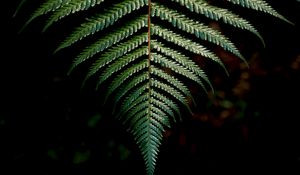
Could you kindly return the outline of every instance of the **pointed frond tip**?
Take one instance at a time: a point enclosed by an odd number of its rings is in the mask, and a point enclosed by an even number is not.
[[[294,25],[294,23],[290,22],[290,21],[280,14],[275,10],[266,2],[263,0],[226,0],[234,4],[240,5],[240,6],[248,8],[259,11],[266,13],[267,13],[276,17],[290,24]]]
[[[40,16],[47,14],[56,10],[60,8],[64,5],[67,4],[73,0],[47,0],[34,12],[21,29],[20,32],[24,30],[33,20]],[[24,4],[26,0],[23,0],[20,5],[22,5]]]

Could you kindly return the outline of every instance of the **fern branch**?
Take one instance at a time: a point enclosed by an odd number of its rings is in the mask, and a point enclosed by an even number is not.
[[[183,67],[182,67],[176,63],[171,61],[165,57],[159,54],[155,53],[153,53],[152,61],[155,63],[157,63],[164,67],[169,68],[176,73],[177,73],[183,76],[196,82],[197,83],[207,92],[205,85],[202,83],[201,79],[194,74]]]
[[[139,123],[140,123],[144,122],[147,117],[148,113],[148,111],[146,109],[148,108],[148,104],[143,104],[145,105],[143,109],[142,107],[142,110],[137,110],[139,111],[134,114],[134,117],[130,118],[126,118],[126,121],[123,122],[123,124],[127,124],[128,126],[128,130],[132,132],[134,130],[134,126],[139,125]]]
[[[155,16],[160,17],[161,20],[163,20],[167,21],[173,25],[173,26],[186,32],[194,35],[198,38],[201,38],[202,40],[206,40],[220,46],[226,50],[231,52],[237,56],[245,62],[246,62],[244,58],[234,44],[227,38],[219,32],[209,27],[197,22],[195,22],[192,20],[174,10],[172,10],[163,6],[159,4],[155,3],[154,5],[153,3],[153,8],[152,15]]]
[[[120,112],[118,116],[118,117],[122,118],[124,116],[122,115],[128,114],[128,111],[133,109],[134,108],[138,105],[148,100],[148,93],[143,93],[143,95],[140,95],[136,98],[129,98],[133,100],[130,101],[130,104],[125,104],[127,105],[122,106],[122,110],[120,110]],[[127,116],[127,119],[129,119],[131,118]],[[124,122],[125,124],[127,120],[125,120]]]
[[[60,50],[64,48],[68,47],[78,41],[88,36],[106,28],[111,25],[112,25],[126,15],[131,13],[133,11],[137,10],[146,5],[147,1],[148,0],[126,0],[122,2],[121,3],[112,5],[112,7],[108,9],[105,13],[101,13],[93,17],[88,19],[87,22],[81,24],[81,26],[75,29],[75,31],[60,45],[56,51]]]
[[[185,95],[192,98],[192,96],[188,88],[181,82],[176,78],[175,77],[170,75],[159,69],[152,66],[151,70],[151,74],[155,75],[163,79],[167,82],[173,86],[174,86],[179,90]]]
[[[80,0],[71,0],[71,2],[66,4],[63,6],[54,11],[53,13],[47,22],[43,29],[43,31],[47,30],[53,23],[72,14],[80,11],[87,10],[90,8],[100,4],[101,3],[105,1],[103,0],[84,0],[86,1]]]
[[[148,84],[144,84],[143,86],[139,87],[128,95],[124,101],[121,106],[118,114],[116,114],[117,119],[118,118],[121,118],[123,111],[127,111],[125,110],[128,109],[132,103],[148,89]],[[113,113],[115,112],[115,108],[114,107]]]
[[[109,90],[108,88],[107,92],[105,96],[105,100],[103,101],[106,101],[109,96],[118,88],[128,79],[129,79],[134,75],[139,72],[147,68],[148,68],[146,63],[144,62],[140,63],[142,64],[137,64],[130,67],[126,70],[124,71],[116,77],[110,85]]]
[[[117,72],[126,66],[130,63],[134,61],[142,56],[147,54],[147,48],[145,47],[141,47],[126,55],[115,62],[109,66],[108,66],[106,70],[104,70],[99,79],[98,84],[99,85],[107,79],[113,75],[113,73],[115,73]],[[133,72],[143,68],[146,67],[147,67],[147,65],[144,60],[141,63],[134,65],[135,66],[131,68],[134,69]]]
[[[181,115],[180,110],[177,104],[175,103],[174,102],[174,101],[168,98],[162,94],[159,93],[154,90],[152,91],[151,92],[151,96],[153,96],[153,99],[158,99],[158,101],[165,102],[165,104],[166,104],[174,111],[175,111],[181,121]],[[174,115],[173,117],[173,121],[175,122],[177,121]]]
[[[115,44],[129,37],[140,30],[142,28],[146,26],[147,26],[147,17],[146,15],[142,15],[142,16],[137,18],[132,21],[128,22],[128,24],[118,28],[113,31],[113,32],[109,33],[102,38],[97,41],[93,44],[89,46],[80,53],[75,59],[69,71],[69,73],[77,66],[81,63],[96,55],[97,53],[101,52]]]
[[[150,107],[151,110],[153,114],[153,118],[159,123],[168,128],[170,128],[171,127],[170,122],[170,121],[167,114],[162,110],[160,109],[162,108],[159,108],[151,104]],[[164,128],[161,128],[162,131],[164,131]]]
[[[138,47],[144,43],[147,42],[147,35],[143,34],[135,36],[134,37],[127,41],[116,46],[111,48],[106,52],[99,58],[96,61],[92,66],[85,79],[86,80],[90,77],[92,76],[103,67],[118,58],[124,55],[134,49]],[[143,48],[139,48],[139,49],[132,53],[128,56],[126,58],[130,59],[131,55],[132,56],[135,58],[141,57],[143,55],[147,54],[147,47],[146,50],[143,46]]]
[[[146,99],[146,100],[138,104],[132,108],[131,108],[129,112],[126,113],[126,121],[125,119],[124,123],[128,123],[130,129],[131,128],[135,128],[134,125],[136,125],[139,120],[140,120],[142,119],[135,116],[142,111],[147,111],[148,107],[149,107],[148,100],[148,93]]]
[[[126,66],[130,63],[134,61],[142,56],[147,54],[147,49],[146,47],[142,47],[138,49],[137,49],[121,58],[109,66],[108,66],[106,70],[104,70],[99,79],[97,86],[98,86],[107,79],[113,75],[113,73],[115,73],[122,69],[122,68]],[[142,63],[138,63],[134,65],[132,69],[133,69],[137,72],[148,66],[145,61],[140,62]]]
[[[171,42],[177,45],[182,47],[187,50],[191,52],[202,56],[210,59],[216,62],[217,63],[227,72],[227,71],[222,61],[212,52],[206,49],[206,48],[199,44],[183,37],[178,34],[175,33],[170,31],[169,30],[153,24],[151,30],[152,34],[156,35],[166,40],[166,41]]]
[[[174,117],[174,113],[170,107],[165,103],[162,101],[160,101],[154,98],[151,99],[151,104],[162,110],[164,110],[164,112],[168,115],[169,115],[170,118],[173,118]],[[174,121],[176,121],[175,119]]]
[[[25,24],[25,26],[29,24],[31,22],[38,17],[42,15],[48,14],[48,13],[56,10],[60,8],[66,4],[67,4],[73,0],[49,0],[44,3],[33,13],[29,19]]]
[[[162,53],[170,57],[175,61],[183,66],[194,74],[195,74],[205,80],[214,92],[213,87],[207,76],[203,70],[201,70],[199,66],[198,66],[192,61],[187,57],[177,51],[164,46],[162,43],[156,41],[152,41],[152,44],[153,48]]]
[[[187,104],[187,102],[183,95],[182,94],[182,93],[170,86],[157,80],[153,79],[151,81],[151,86],[152,86],[161,90],[173,97],[177,99],[180,102],[187,108],[190,113],[192,113],[190,108]]]
[[[250,22],[242,18],[230,11],[226,9],[213,6],[207,3],[203,0],[191,0],[187,1],[177,0],[171,0],[178,3],[183,6],[184,6],[192,12],[196,12],[195,13],[204,15],[209,18],[213,20],[221,20],[225,23],[232,25],[232,26],[247,30],[255,34],[262,42],[265,47],[264,39],[263,41],[263,39],[259,33],[250,23]]]
[[[266,2],[262,0],[226,0],[234,4],[240,5],[240,6],[264,12],[274,16],[278,18],[291,24],[294,24],[288,20],[276,11]]]
[[[120,99],[124,97],[124,95],[125,95],[131,90],[138,86],[139,84],[144,83],[145,83],[146,80],[149,80],[149,75],[148,73],[144,73],[140,75],[137,75],[127,84],[122,87],[122,91],[120,91],[116,94],[115,101],[114,99],[115,104],[120,101]],[[147,88],[148,90],[148,87]]]

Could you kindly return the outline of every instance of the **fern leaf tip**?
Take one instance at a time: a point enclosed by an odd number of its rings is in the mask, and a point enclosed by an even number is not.
[[[13,17],[16,17],[23,5],[25,4],[26,0],[22,0],[17,7],[14,13],[13,12]]]
[[[55,54],[60,51],[64,48],[66,47],[61,47],[61,46],[57,48],[56,48],[53,53],[54,54]]]
[[[293,26],[295,26],[295,23],[292,22],[283,16],[280,16],[279,18],[289,24]]]
[[[47,25],[43,27],[42,32],[43,33],[44,33],[48,30],[49,26]]]

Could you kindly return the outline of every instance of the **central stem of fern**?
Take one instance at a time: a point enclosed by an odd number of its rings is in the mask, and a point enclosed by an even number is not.
[[[151,70],[151,0],[148,0],[148,75],[149,81],[148,88],[149,94],[148,92],[149,96],[149,107],[148,109],[150,113],[150,102],[151,86],[151,76],[150,78]]]
[[[150,69],[151,52],[151,0],[148,0],[148,59],[149,73],[150,75],[150,71],[151,67]]]
[[[148,130],[148,140],[147,138],[148,145],[151,145],[150,140],[151,140],[150,136],[151,128],[150,130],[151,116],[151,9],[151,0],[148,0],[148,76],[149,80],[148,89],[148,123],[149,121]],[[148,150],[147,156],[149,161],[147,167],[148,174],[153,174],[154,167],[151,167],[155,164],[151,161],[153,155],[151,155],[151,152],[153,151]]]

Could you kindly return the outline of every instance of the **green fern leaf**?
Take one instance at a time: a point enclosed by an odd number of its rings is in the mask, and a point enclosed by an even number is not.
[[[160,20],[165,20],[171,23],[172,23],[173,26],[185,31],[188,33],[194,34],[197,38],[202,38],[200,39],[206,40],[215,44],[219,45],[224,48],[224,49],[233,53],[237,56],[245,61],[243,57],[233,43],[219,32],[200,23],[194,21],[177,12],[176,10],[172,10],[165,7],[157,3],[153,4],[153,8],[152,15],[154,16],[158,16],[162,19]]]
[[[155,63],[159,63],[161,66],[169,68],[175,72],[176,73],[180,74],[185,77],[190,79],[196,82],[206,91],[205,85],[202,82],[200,78],[195,75],[191,72],[172,61],[169,60],[165,57],[159,54],[153,53],[152,61]]]
[[[155,91],[151,91],[151,95],[154,101],[156,100],[167,105],[174,111],[175,111],[178,116],[181,122],[182,118],[181,120],[181,115],[180,110],[177,104],[172,100],[168,98],[162,94],[159,93]],[[177,120],[175,116],[172,116],[174,122],[178,121]]]
[[[139,87],[128,95],[121,106],[119,112],[115,115],[119,118],[130,109],[131,104],[135,102],[137,99],[138,98],[144,93],[146,93],[147,88],[148,88],[147,84],[142,85],[144,86]],[[114,112],[112,113],[115,113],[115,106],[113,110]]]
[[[145,73],[144,73],[140,75],[136,75],[129,83],[125,85],[121,88],[123,90],[118,93],[117,94],[114,101],[116,103],[118,103],[122,97],[124,97],[128,92],[136,87],[140,84],[142,83],[146,83],[147,80],[149,80],[149,74]],[[142,62],[138,64],[142,65],[140,66],[142,67],[146,66],[145,63],[146,62]],[[138,88],[143,88],[144,86],[140,87]],[[148,86],[147,88],[149,88]]]
[[[106,52],[98,59],[96,61],[91,68],[91,69],[87,75],[86,79],[92,76],[93,75],[100,69],[106,65],[110,63],[121,56],[122,56],[134,49],[138,47],[144,43],[148,41],[148,36],[144,34],[140,35],[138,35],[130,39],[129,41],[119,44],[115,47],[113,47]],[[147,53],[147,47],[143,47],[145,48],[141,50],[145,51],[142,53],[145,54]],[[79,64],[79,63],[74,62],[73,66],[71,69],[75,66]]]
[[[82,23],[60,44],[55,52],[78,43],[80,44],[83,39],[88,43],[73,61],[69,73],[81,64],[89,60],[90,67],[84,82],[93,76],[98,76],[97,87],[104,82],[108,83],[104,104],[110,99],[113,104],[113,114],[126,125],[137,143],[145,162],[146,170],[149,175],[154,174],[156,162],[165,129],[171,127],[171,123],[182,120],[181,115],[181,106],[185,106],[186,110],[192,113],[187,97],[193,100],[193,96],[181,77],[190,80],[201,87],[207,92],[209,86],[212,90],[212,85],[204,71],[190,58],[185,53],[196,54],[213,61],[219,65],[228,73],[221,59],[213,52],[207,48],[206,44],[211,43],[219,46],[226,51],[230,52],[246,62],[244,58],[233,42],[220,32],[197,19],[191,18],[196,15],[203,16],[216,21],[221,21],[233,27],[246,30],[253,33],[263,41],[262,37],[251,23],[237,14],[225,8],[211,5],[208,0],[114,0],[110,1],[100,0],[46,0],[31,16],[25,26],[33,20],[42,15],[51,15],[43,30],[64,18],[71,18],[75,13],[88,15],[86,20]],[[254,10],[263,12],[289,22],[263,0],[227,0],[229,3]],[[179,6],[188,10],[194,15],[185,14],[184,10],[173,8]],[[90,10],[95,7],[100,10]],[[90,39],[94,42],[89,43]]]
[[[172,96],[180,102],[192,113],[190,108],[187,104],[187,102],[183,94],[169,85],[157,80],[151,79],[151,83],[150,85],[165,92],[166,93]]]
[[[234,4],[235,4],[239,5],[243,7],[249,8],[260,11],[267,13],[281,19],[282,20],[287,22],[291,24],[294,24],[292,23],[276,11],[266,2],[263,0],[226,0]]]
[[[196,12],[196,13],[204,15],[209,18],[213,20],[221,20],[225,23],[232,25],[232,26],[247,30],[255,34],[262,42],[264,46],[265,44],[263,39],[257,30],[246,20],[242,18],[230,11],[226,9],[213,6],[209,4],[203,0],[192,0],[188,1],[176,0],[171,0],[178,3],[183,6],[184,6],[192,12]]]
[[[151,67],[151,72],[152,74],[157,76],[163,79],[170,84],[172,84],[174,86],[184,94],[184,95],[192,98],[192,96],[187,87],[181,82],[176,78],[175,77],[168,74],[160,69],[153,67]]]
[[[73,13],[75,13],[79,11],[87,10],[92,7],[99,4],[105,0],[91,0],[87,1],[77,0],[72,0],[68,3],[65,3],[65,5],[59,7],[55,7],[58,9],[56,10],[55,10],[48,21],[43,30],[44,31],[55,22],[56,22],[61,19],[68,16]]]
[[[25,25],[25,26],[31,22],[33,20],[42,15],[44,15],[56,10],[72,1],[73,0],[49,0],[45,2],[43,3],[45,4],[43,4],[33,13],[31,17],[27,22]]]
[[[148,99],[148,94],[146,93],[142,94],[144,95],[139,95],[138,97],[134,99],[130,98],[128,98],[133,100],[129,102],[131,103],[124,103],[127,104],[122,106],[122,110],[120,112],[122,113],[118,114],[118,117],[122,117],[125,114],[130,110],[131,110],[136,107],[136,106],[140,104]],[[126,121],[127,120],[123,121],[126,122]]]
[[[168,117],[173,118],[174,114],[174,113],[170,107],[165,103],[154,98],[152,98],[151,103],[153,105],[157,107],[155,108],[157,108],[164,111],[165,115],[168,115]],[[176,120],[172,120],[175,122],[176,122]],[[172,126],[167,126],[170,127]]]
[[[98,85],[102,83],[108,78],[113,75],[113,73],[117,72],[130,63],[134,61],[142,56],[147,54],[148,49],[146,46],[144,47],[139,48],[131,53],[128,54],[118,60],[112,64],[104,71],[103,72],[99,80]],[[143,61],[141,65],[140,64],[136,64],[137,68],[134,69],[134,72],[138,72],[141,69],[147,67],[147,62]]]
[[[220,59],[212,52],[207,49],[201,45],[197,43],[183,37],[178,34],[175,33],[170,31],[167,29],[157,26],[153,25],[151,28],[152,31],[151,31],[153,35],[156,35],[160,37],[169,42],[171,42],[177,45],[182,47],[187,50],[191,52],[211,59],[223,67],[226,72],[228,72],[227,71],[224,65]]]
[[[77,66],[81,63],[94,56],[98,53],[101,52],[115,44],[127,38],[140,30],[141,28],[146,27],[147,23],[147,16],[144,15],[132,21],[131,21],[126,25],[122,27],[117,29],[103,37],[93,44],[89,46],[81,52],[79,56],[76,57],[74,63],[73,63],[71,68],[69,71],[69,73]]]
[[[204,71],[199,68],[201,67],[198,66],[191,60],[187,57],[177,51],[170,48],[165,47],[162,43],[158,42],[153,40],[151,43],[152,43],[153,48],[162,53],[170,57],[175,61],[180,64],[184,67],[190,71],[194,74],[205,80],[208,84],[213,91],[213,87]],[[220,63],[222,64],[221,61]],[[227,74],[227,71],[226,72]]]
[[[60,50],[71,45],[80,40],[99,31],[104,29],[111,25],[115,24],[115,22],[119,20],[124,16],[131,13],[131,12],[139,9],[147,4],[147,0],[126,0],[122,2],[114,5],[103,13],[90,18],[73,32],[58,48],[56,51]]]

